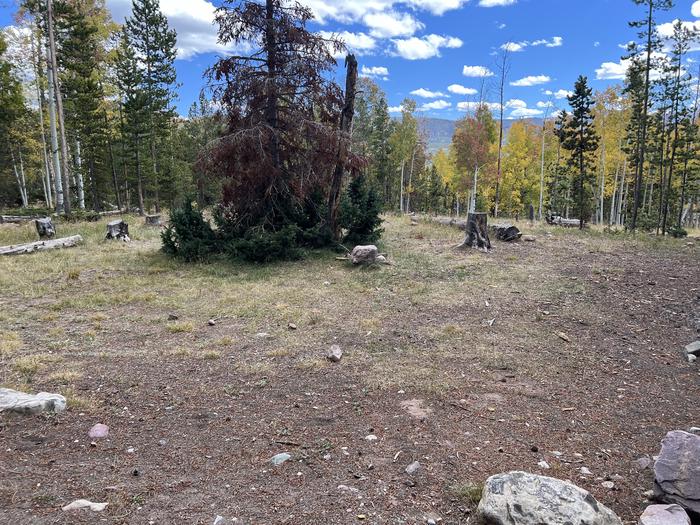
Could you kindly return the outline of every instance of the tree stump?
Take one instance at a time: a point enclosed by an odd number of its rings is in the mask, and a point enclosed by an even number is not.
[[[473,247],[476,245],[477,248],[487,251],[491,249],[491,245],[488,234],[488,219],[486,213],[469,213],[467,221],[467,225],[466,229],[467,233],[465,240],[461,247]]]
[[[35,226],[40,239],[48,238],[49,239],[54,237],[56,232],[54,226],[50,217],[35,219]]]
[[[495,234],[497,239],[506,242],[510,242],[518,239],[522,237],[522,233],[520,231],[516,226],[509,224],[493,224],[490,228]]]
[[[107,223],[107,232],[106,239],[110,240],[113,239],[121,240],[125,242],[129,242],[130,240],[128,226],[128,224],[122,220],[115,220]]]
[[[145,224],[149,226],[161,226],[161,216],[160,214],[157,214],[153,215],[146,215],[145,218]]]

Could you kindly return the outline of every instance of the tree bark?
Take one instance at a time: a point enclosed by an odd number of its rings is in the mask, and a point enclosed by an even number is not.
[[[485,251],[491,250],[491,245],[488,234],[488,217],[487,213],[469,213],[467,221],[466,230],[467,234],[465,240],[460,247],[476,247]]]
[[[347,137],[349,140],[351,134],[356,94],[356,85],[358,73],[358,64],[355,55],[351,54],[347,56],[345,64],[347,69],[345,93],[345,100],[340,120],[340,140],[343,141]],[[338,222],[338,215],[344,170],[341,162],[339,158],[332,176],[329,193],[328,204],[328,227],[334,239],[340,240],[341,231]],[[342,146],[339,146],[339,157],[342,153]],[[351,147],[349,141],[347,147]]]

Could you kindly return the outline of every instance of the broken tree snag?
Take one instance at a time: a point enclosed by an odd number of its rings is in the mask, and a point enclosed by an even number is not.
[[[128,228],[128,224],[122,220],[115,220],[107,223],[107,232],[106,239],[116,239],[128,242],[130,241],[129,233]]]
[[[466,231],[467,233],[464,243],[460,247],[476,247],[485,251],[491,250],[491,245],[488,234],[487,213],[469,213],[467,221]]]
[[[146,215],[145,218],[145,224],[149,226],[160,226],[161,224],[161,215],[157,214],[155,215]]]
[[[84,241],[80,235],[76,235],[74,236],[65,238],[40,241],[24,244],[0,247],[0,255],[15,255],[28,254],[37,251],[43,251],[57,249],[75,247]]]
[[[493,224],[490,228],[495,234],[497,239],[506,242],[510,242],[521,238],[522,234],[519,229],[515,226],[510,224]]]
[[[51,218],[48,217],[46,218],[35,219],[35,226],[40,239],[51,238],[55,237],[55,228],[52,223]]]

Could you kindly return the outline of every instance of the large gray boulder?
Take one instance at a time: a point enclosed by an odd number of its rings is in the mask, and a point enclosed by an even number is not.
[[[21,392],[6,388],[0,388],[0,412],[4,411],[25,414],[38,414],[44,412],[63,412],[66,408],[66,398],[62,395],[43,392],[34,395]]]
[[[352,251],[350,255],[351,262],[356,265],[363,264],[371,264],[376,262],[379,255],[378,248],[374,245],[368,245],[364,246],[356,246]]]
[[[515,471],[492,476],[486,482],[477,514],[482,523],[489,525],[623,525],[621,520],[609,509],[601,504],[587,491],[567,482],[548,477]]]
[[[689,517],[683,508],[675,504],[669,505],[652,505],[646,508],[639,521],[639,525],[692,525]]]
[[[677,430],[668,433],[661,443],[661,451],[654,467],[654,495],[657,500],[667,503],[675,503],[696,514],[700,514],[700,436],[683,431]]]

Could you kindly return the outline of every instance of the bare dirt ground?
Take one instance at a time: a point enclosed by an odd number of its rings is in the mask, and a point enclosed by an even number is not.
[[[60,235],[83,233],[87,243],[78,249],[0,259],[0,385],[24,390],[58,392],[68,396],[69,410],[61,415],[29,417],[0,414],[0,524],[212,524],[217,514],[244,524],[371,524],[470,523],[480,484],[492,473],[520,469],[569,480],[590,491],[629,523],[636,523],[652,483],[652,471],[637,467],[637,458],[655,454],[666,431],[700,425],[700,374],[683,359],[682,347],[698,337],[700,310],[700,243],[536,228],[537,243],[498,244],[491,254],[454,250],[461,233],[448,227],[389,219],[383,247],[395,265],[373,269],[350,268],[330,254],[315,254],[304,261],[259,267],[221,263],[187,266],[160,255],[157,231],[135,226],[141,220],[132,218],[132,244],[102,242],[103,224],[60,225]],[[78,498],[110,503],[102,513],[61,511],[61,507]],[[31,226],[0,228],[0,245],[32,238]],[[92,444],[87,432],[97,422],[110,425],[109,437]],[[346,352],[340,364],[328,363],[323,356],[332,343]],[[274,467],[269,459],[284,451],[293,459]],[[411,476],[404,469],[415,460],[421,467]],[[606,479],[615,482],[612,491],[601,485]]]

